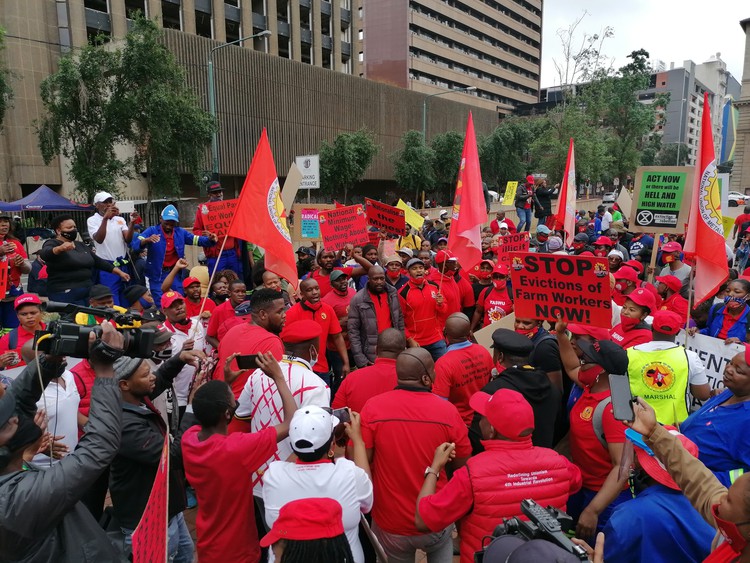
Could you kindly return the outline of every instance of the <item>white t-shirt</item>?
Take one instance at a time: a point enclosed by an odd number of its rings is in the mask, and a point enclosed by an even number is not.
[[[339,502],[342,506],[343,526],[356,563],[364,563],[364,556],[358,533],[360,514],[370,512],[373,502],[373,485],[366,473],[351,461],[340,457],[333,463],[326,460],[312,463],[278,461],[271,463],[263,478],[263,495],[266,522],[269,527],[277,520],[280,508],[290,501],[307,498],[330,498]],[[273,559],[269,553],[269,563],[273,563]]]
[[[107,228],[104,242],[100,244],[94,240],[94,235],[100,227],[103,220],[103,216],[97,212],[87,219],[87,226],[89,234],[94,242],[97,256],[109,261],[113,261],[126,255],[127,246],[124,239],[124,235],[128,230],[128,225],[124,218],[120,216],[116,216],[107,222]]]
[[[694,351],[687,349],[687,355],[689,374],[689,385],[702,385],[708,383],[708,379],[705,366],[698,355]],[[678,346],[676,343],[665,341],[653,341],[641,344],[632,347],[636,350],[647,352],[667,350],[672,349]]]
[[[172,333],[171,342],[172,356],[178,355],[181,351],[184,343],[189,337],[194,334],[194,350],[200,350],[208,353],[210,346],[205,339],[206,331],[198,317],[191,317],[192,325],[185,333],[177,329],[170,323],[165,323],[165,325]],[[185,365],[173,381],[173,385],[175,392],[178,406],[186,406],[191,384],[197,368],[192,365]]]
[[[676,270],[672,272],[669,265],[664,266],[660,272],[660,276],[672,275],[678,278],[683,284],[689,278],[691,270],[690,266],[684,263],[683,266]],[[659,283],[654,280],[654,284]]]
[[[608,211],[605,211],[601,221],[601,229],[602,233],[603,233],[609,229],[613,220],[612,214]]]
[[[53,436],[63,436],[60,442],[68,446],[71,453],[78,444],[78,410],[80,398],[73,374],[66,369],[61,376],[65,386],[60,385],[56,380],[52,380],[44,390],[43,395],[37,403],[37,409],[47,409],[48,423],[47,431]],[[32,463],[43,469],[50,468],[50,456],[39,453],[33,458]],[[52,459],[52,464],[56,464],[58,460]]]
[[[249,377],[238,400],[239,406],[235,414],[238,419],[250,419],[251,432],[255,432],[280,424],[283,418],[283,405],[275,383],[258,368]],[[298,407],[312,405],[329,408],[330,404],[330,390],[323,380],[309,369],[309,364],[301,359],[284,356],[280,364],[288,385]],[[253,492],[255,496],[261,497],[262,479],[269,463],[275,461],[288,459],[292,452],[288,437],[277,444],[277,450],[272,458],[265,464],[261,466],[253,477]]]

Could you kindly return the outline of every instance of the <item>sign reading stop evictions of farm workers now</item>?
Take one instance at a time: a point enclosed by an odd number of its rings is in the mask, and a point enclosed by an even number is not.
[[[684,232],[684,226],[687,221],[694,168],[686,166],[684,167],[639,167],[636,174],[629,230],[633,232],[664,233],[674,233],[679,234]]]
[[[559,314],[566,321],[606,328],[610,328],[612,324],[611,295],[607,257],[582,257],[533,253],[510,253],[511,278],[516,318],[530,318],[554,321]]]

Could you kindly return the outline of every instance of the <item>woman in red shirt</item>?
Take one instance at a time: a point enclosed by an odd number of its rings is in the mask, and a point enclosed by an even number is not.
[[[621,322],[610,330],[611,340],[626,349],[642,343],[650,342],[653,338],[650,326],[645,321],[646,317],[656,308],[656,299],[653,292],[643,288],[637,288],[627,296],[621,311]]]
[[[20,240],[13,235],[11,227],[11,217],[6,214],[0,214],[0,268],[8,268],[8,279],[5,293],[0,304],[0,324],[4,329],[19,327],[19,322],[15,313],[14,300],[24,292],[21,286],[21,275],[30,273],[31,269],[26,252]]]

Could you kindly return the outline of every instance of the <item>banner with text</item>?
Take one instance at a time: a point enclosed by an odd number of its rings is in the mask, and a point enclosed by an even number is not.
[[[518,185],[519,181],[509,181],[506,185],[506,189],[503,197],[503,201],[501,205],[514,207],[515,203],[515,198]]]
[[[725,367],[737,353],[744,353],[744,345],[735,343],[726,344],[725,340],[698,334],[687,338],[687,345],[685,344],[686,338],[686,332],[681,330],[676,337],[676,342],[695,352],[703,363],[705,367],[711,390],[724,390],[723,376]],[[694,411],[702,406],[702,402],[690,396],[688,391],[688,401],[689,410]]]
[[[221,237],[227,235],[229,227],[230,226],[236,210],[238,200],[235,199],[212,202],[208,202],[200,206],[204,225],[204,229]]]
[[[554,320],[560,314],[565,321],[607,328],[612,327],[611,295],[607,257],[580,257],[531,253],[510,253],[510,261],[512,287],[516,317]]]
[[[684,232],[690,205],[690,195],[692,191],[692,180],[694,171],[692,167],[639,167],[636,173],[635,184],[629,230],[632,232],[671,233],[679,234]]]
[[[424,223],[424,218],[418,213],[406,204],[407,203],[400,199],[399,200],[396,207],[403,210],[405,215],[405,221],[412,227],[420,231]]]
[[[145,563],[166,562],[168,549],[168,484],[169,462],[169,433],[165,437],[162,454],[151,491],[140,521],[132,535],[132,551],[134,563]]]
[[[334,251],[343,247],[348,243],[355,245],[365,244],[369,242],[365,211],[362,205],[353,205],[332,210],[319,212],[318,217],[321,234],[325,248]]]
[[[500,237],[498,248],[498,263],[504,264],[510,266],[510,252],[528,252],[530,244],[530,232],[521,232]]]
[[[295,163],[302,175],[302,178],[300,184],[300,189],[320,189],[320,166],[319,155],[314,155],[295,156]]]
[[[403,210],[369,198],[365,198],[367,221],[370,225],[389,233],[395,234],[401,236],[405,235],[406,231],[406,227],[405,214]]]
[[[319,211],[316,209],[309,209],[303,208],[301,211],[300,223],[301,237],[311,239],[320,239],[320,230],[318,217]]]

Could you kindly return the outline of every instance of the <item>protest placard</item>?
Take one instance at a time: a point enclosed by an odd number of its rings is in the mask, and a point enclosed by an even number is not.
[[[632,207],[632,197],[629,191],[624,187],[619,194],[616,202],[624,218],[630,218]]]
[[[514,330],[515,317],[515,313],[510,313],[501,319],[492,323],[473,333],[476,342],[487,349],[492,353],[492,334],[499,328],[505,328],[510,330]]]
[[[515,204],[515,198],[518,185],[518,181],[509,181],[506,185],[505,193],[503,196],[503,205],[513,207]]]
[[[132,535],[132,551],[134,563],[146,563],[163,562],[167,561],[168,537],[168,484],[169,462],[169,433],[166,433],[161,457],[150,495],[140,521]]]
[[[726,216],[722,216],[723,233],[725,239],[729,239],[732,233],[734,225],[735,218]]]
[[[726,366],[737,353],[744,353],[744,345],[737,343],[726,344],[725,340],[698,334],[688,338],[685,331],[680,331],[676,337],[676,342],[695,352],[704,364],[711,389],[724,389],[723,378],[724,370]],[[691,411],[696,410],[702,406],[702,402],[690,396],[688,388],[688,406]]]
[[[318,215],[319,211],[316,209],[302,208],[300,215],[300,229],[302,238],[313,239],[319,239],[321,235],[319,226]]]
[[[318,215],[321,236],[326,249],[337,250],[349,243],[355,245],[369,243],[365,212],[362,205],[354,205],[321,212]]]
[[[607,258],[601,257],[584,257],[530,253],[510,253],[511,279],[516,317],[555,320],[559,314],[565,321],[607,328],[612,328],[611,294]]]
[[[370,225],[383,230],[386,232],[402,236],[406,233],[406,229],[405,214],[403,210],[369,198],[365,198],[367,221]]]
[[[690,205],[690,196],[692,189],[692,180],[694,171],[693,167],[639,167],[636,174],[629,231],[634,232],[683,233]]]
[[[301,184],[303,176],[301,172],[294,162],[292,163],[287,174],[282,190],[282,202],[288,215],[292,208],[293,203]]]
[[[405,215],[405,221],[412,227],[420,231],[424,223],[424,217],[423,217],[406,204],[403,200],[399,199],[396,207],[403,210]]]
[[[500,237],[500,242],[498,246],[499,251],[498,262],[510,266],[510,252],[528,252],[530,244],[530,233],[528,232],[519,233],[511,234]]]
[[[208,202],[200,205],[201,214],[203,219],[204,229],[221,237],[227,235],[230,226],[236,210],[238,200],[235,199],[212,202]]]

